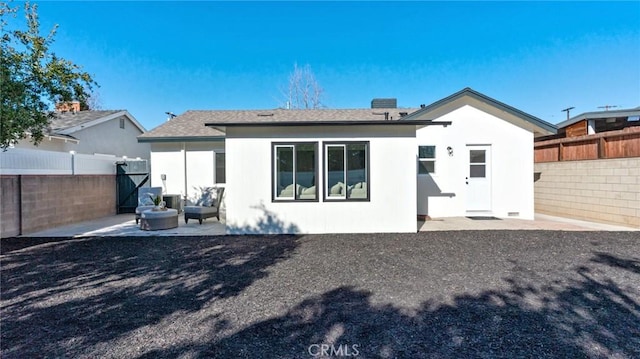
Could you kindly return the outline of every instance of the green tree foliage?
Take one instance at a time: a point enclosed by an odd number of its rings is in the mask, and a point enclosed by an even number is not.
[[[17,8],[12,8],[8,3],[0,2],[0,24],[2,28],[0,42],[0,93],[2,101],[0,111],[0,148],[5,149],[12,144],[29,136],[36,145],[42,140],[53,113],[55,103],[75,100],[80,102],[81,109],[87,109],[87,103],[93,87],[98,85],[87,72],[82,71],[81,67],[58,56],[50,50],[57,29],[57,25],[44,37],[40,35],[40,26],[37,11],[37,5],[32,5],[27,2],[24,6],[24,14],[26,18],[26,30],[9,28],[10,20],[14,19],[14,23],[21,11]]]

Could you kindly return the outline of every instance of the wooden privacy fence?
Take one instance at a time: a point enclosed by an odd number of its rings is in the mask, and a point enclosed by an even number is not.
[[[622,130],[605,132],[589,135],[556,139],[537,142],[534,143],[535,163],[547,162],[585,160],[611,158],[640,157],[640,126],[626,128]]]

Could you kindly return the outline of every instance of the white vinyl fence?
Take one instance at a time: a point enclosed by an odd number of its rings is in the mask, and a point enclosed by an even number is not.
[[[24,175],[28,174],[41,175],[61,174],[59,175],[102,174],[116,174],[116,162],[125,161],[127,158],[103,155],[76,154],[72,152],[61,152],[14,148],[10,148],[3,152],[0,149],[0,174],[7,175]]]

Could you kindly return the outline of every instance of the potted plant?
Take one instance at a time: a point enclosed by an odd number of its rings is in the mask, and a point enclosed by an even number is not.
[[[165,202],[161,200],[161,196],[154,196],[153,194],[149,193],[149,196],[153,202],[155,207],[154,206],[153,211],[166,210],[165,206]]]

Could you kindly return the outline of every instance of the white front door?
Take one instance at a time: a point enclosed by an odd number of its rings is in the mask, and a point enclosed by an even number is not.
[[[487,145],[468,145],[466,155],[468,160],[467,163],[466,176],[465,180],[467,189],[466,194],[466,210],[469,212],[487,212],[491,211],[491,147]]]

